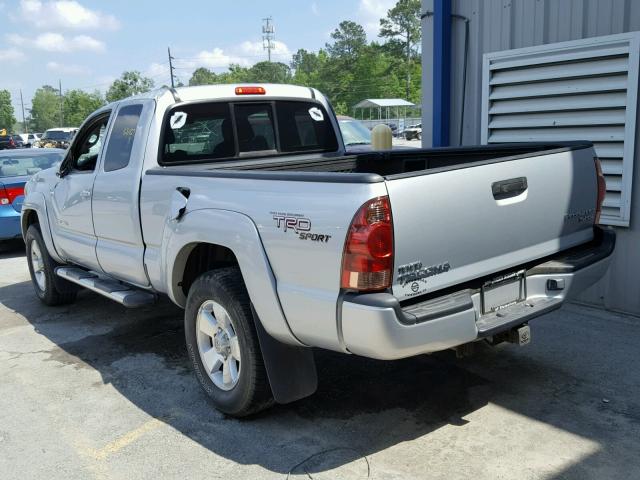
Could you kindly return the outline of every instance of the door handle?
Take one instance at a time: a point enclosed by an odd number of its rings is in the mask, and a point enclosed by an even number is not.
[[[528,189],[527,177],[519,177],[510,179],[503,180],[492,183],[492,191],[493,197],[497,200],[508,198],[520,195],[522,193]]]
[[[91,197],[91,191],[87,190],[82,190],[80,193],[80,197],[84,198],[88,198]]]

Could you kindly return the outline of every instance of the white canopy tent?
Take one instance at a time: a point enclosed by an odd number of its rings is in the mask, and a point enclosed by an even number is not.
[[[360,118],[364,120],[364,113],[368,108],[369,114],[368,116],[370,120],[375,117],[371,114],[376,110],[377,110],[379,120],[383,118],[383,108],[385,113],[384,117],[388,119],[390,118],[389,111],[390,108],[396,108],[397,116],[400,117],[400,108],[404,109],[402,117],[406,117],[406,113],[407,107],[416,107],[416,105],[403,99],[396,98],[394,99],[366,99],[361,101],[354,106],[354,117],[357,118],[357,112],[360,111]]]

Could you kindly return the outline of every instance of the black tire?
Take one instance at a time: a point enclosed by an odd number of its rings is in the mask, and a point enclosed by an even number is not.
[[[189,291],[185,313],[185,333],[187,350],[198,380],[213,405],[222,412],[233,417],[242,417],[256,413],[269,407],[274,403],[265,368],[250,305],[250,299],[238,267],[228,267],[204,273],[196,279]],[[201,305],[210,300],[216,302],[227,311],[234,326],[240,349],[241,365],[237,382],[230,390],[223,390],[214,383],[205,368],[198,348],[197,327],[197,318]]]
[[[416,138],[417,140],[421,140],[421,133],[417,133]]]
[[[55,275],[55,268],[60,266],[49,254],[39,228],[38,224],[32,224],[28,229],[25,237],[27,262],[33,286],[36,294],[41,301],[47,305],[51,306],[67,304],[74,302],[77,296],[77,288],[69,282]],[[44,279],[44,288],[40,287],[37,281],[33,266],[32,256],[33,246],[35,242],[41,255],[43,269],[42,271]]]

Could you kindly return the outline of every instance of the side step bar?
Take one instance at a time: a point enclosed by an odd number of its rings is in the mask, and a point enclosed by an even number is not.
[[[99,276],[95,273],[76,267],[58,267],[55,271],[56,275],[64,279],[100,294],[129,308],[135,308],[151,304],[155,302],[156,296],[151,293],[114,280],[104,278]]]

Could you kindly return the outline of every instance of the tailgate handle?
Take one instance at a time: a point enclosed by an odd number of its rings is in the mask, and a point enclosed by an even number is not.
[[[493,197],[497,200],[513,197],[519,195],[528,189],[527,177],[518,177],[492,183],[492,189]]]

